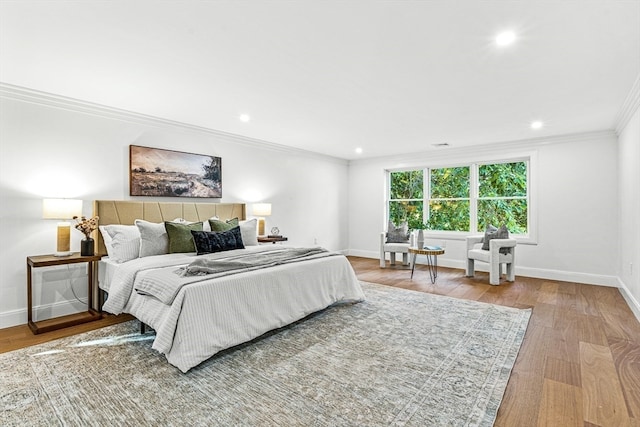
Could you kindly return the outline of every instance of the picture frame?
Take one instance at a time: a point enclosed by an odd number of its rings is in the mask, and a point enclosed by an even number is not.
[[[208,198],[222,198],[222,162],[220,157],[134,145],[130,145],[129,159],[130,195],[135,196]]]

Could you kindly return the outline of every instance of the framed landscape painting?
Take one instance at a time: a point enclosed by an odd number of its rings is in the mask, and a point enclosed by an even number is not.
[[[190,197],[197,198],[222,198],[222,174],[221,157],[188,153],[177,151],[130,145],[130,196]]]

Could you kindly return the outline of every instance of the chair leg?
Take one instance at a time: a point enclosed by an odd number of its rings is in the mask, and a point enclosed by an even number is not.
[[[408,253],[404,253],[402,254],[403,258],[403,265],[405,266],[409,265],[408,258]]]
[[[390,252],[390,263],[391,265],[395,265],[396,263],[396,253],[394,252]]]
[[[499,285],[500,281],[500,263],[490,263],[490,284],[493,285]]]
[[[385,268],[386,266],[385,258],[385,254],[384,249],[383,251],[381,247],[380,254],[380,268]]]
[[[472,259],[467,259],[466,270],[465,275],[468,277],[473,277],[474,275],[474,260]]]
[[[507,264],[506,265],[506,272],[507,276],[506,280],[510,282],[516,281],[515,280],[515,270],[514,265],[513,263],[509,263]]]

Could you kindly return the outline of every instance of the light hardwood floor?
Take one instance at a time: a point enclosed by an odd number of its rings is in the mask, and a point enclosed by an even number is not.
[[[501,282],[500,286],[488,286],[488,274],[480,272],[473,278],[466,278],[462,270],[440,268],[437,282],[431,285],[426,267],[418,265],[413,280],[407,267],[398,266],[381,269],[375,259],[348,257],[360,280],[442,295],[533,310],[525,338],[511,375],[496,421],[495,426],[553,426],[564,427],[621,426],[640,427],[640,325],[617,289],[582,284],[517,277],[515,283]],[[130,316],[107,316],[101,320],[35,336],[30,331],[26,325],[0,330],[0,353],[83,332],[130,319]]]

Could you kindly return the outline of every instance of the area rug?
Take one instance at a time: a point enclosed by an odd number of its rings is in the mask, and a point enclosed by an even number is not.
[[[140,335],[136,320],[0,355],[0,426],[11,426],[405,426],[492,426],[529,320],[531,311],[450,298],[362,282],[367,301],[356,304],[337,305],[248,343],[220,353],[184,374],[151,348],[153,333]]]

